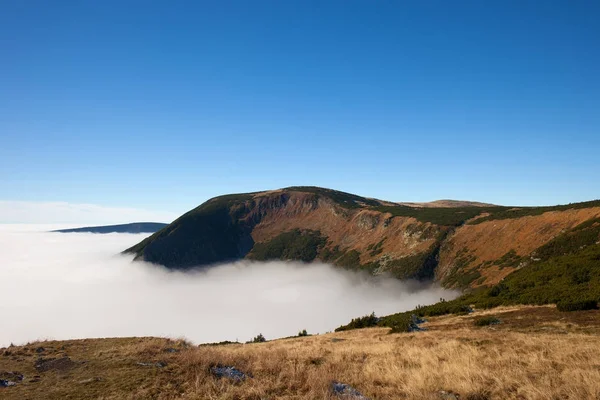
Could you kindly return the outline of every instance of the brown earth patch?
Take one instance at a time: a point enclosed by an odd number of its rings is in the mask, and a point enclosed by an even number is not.
[[[437,234],[440,228],[432,224],[420,222],[414,218],[402,217],[391,218],[391,214],[362,209],[345,209],[326,199],[315,200],[313,195],[305,193],[291,193],[285,206],[271,209],[263,215],[260,223],[253,229],[252,236],[255,242],[264,242],[272,239],[283,232],[295,229],[319,231],[329,239],[328,248],[338,247],[343,251],[356,250],[361,252],[361,263],[373,261],[385,254],[392,258],[398,258],[423,252],[435,243]],[[381,251],[372,256],[368,249],[381,242]]]
[[[461,226],[446,240],[440,254],[440,262],[436,275],[438,279],[442,280],[450,274],[460,260],[460,253],[462,249],[468,249],[473,258],[463,267],[473,267],[486,262],[497,260],[512,250],[519,256],[526,256],[561,233],[574,227],[587,220],[600,216],[600,206],[591,208],[549,212],[539,215],[510,219],[486,221],[479,224]],[[485,273],[485,268],[490,265],[480,268],[480,273],[486,277],[486,284],[495,284],[507,274],[503,271],[497,274],[493,270]]]

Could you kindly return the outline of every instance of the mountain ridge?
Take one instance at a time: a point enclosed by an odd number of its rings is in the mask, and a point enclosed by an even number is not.
[[[112,225],[92,226],[77,228],[62,229],[50,231],[57,233],[96,233],[100,234],[113,233],[153,233],[169,225],[165,223],[149,222],[135,222],[131,223]]]
[[[600,201],[595,201],[547,207],[513,207],[490,205],[451,207],[413,207],[324,188],[301,186],[274,190],[221,196],[213,198],[184,214],[172,223],[125,252],[134,254],[136,260],[144,260],[174,269],[187,269],[247,258],[257,260],[277,259],[310,261],[319,260],[349,269],[364,270],[374,274],[388,274],[401,279],[413,278],[438,281],[447,287],[475,287],[495,284],[527,262],[526,257],[555,237],[589,220],[600,216]]]

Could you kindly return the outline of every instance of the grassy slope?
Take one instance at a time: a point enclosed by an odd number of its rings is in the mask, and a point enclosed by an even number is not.
[[[528,265],[510,274],[500,283],[490,288],[485,288],[464,295],[453,301],[443,302],[409,311],[382,317],[377,325],[390,327],[398,331],[408,330],[411,315],[432,316],[453,313],[466,313],[472,305],[477,308],[490,308],[504,305],[531,304],[535,305],[556,304],[569,307],[584,303],[597,304],[600,300],[600,220],[590,220],[559,236],[537,250],[533,259],[528,259]],[[364,325],[361,319],[357,319],[337,329],[353,329]]]
[[[596,353],[600,345],[600,311],[560,313],[553,307],[498,308],[493,315],[503,322],[497,326],[475,327],[473,321],[489,312],[485,311],[470,315],[437,317],[424,324],[428,332],[389,334],[387,329],[377,328],[244,345],[238,344],[219,346],[189,346],[184,343],[156,338],[102,339],[34,343],[25,346],[0,349],[0,371],[16,371],[25,375],[24,381],[10,388],[0,388],[0,398],[8,400],[35,399],[201,399],[273,399],[295,400],[334,399],[328,389],[333,380],[350,384],[373,400],[418,399],[440,400],[439,391],[460,393],[462,399],[480,400],[513,399],[594,399],[600,397],[600,372]],[[233,365],[254,377],[239,384],[214,378],[209,372],[209,367],[216,364]],[[77,364],[67,371],[36,372],[34,365],[40,356],[47,359],[67,355]],[[139,362],[166,362],[164,367],[138,365]],[[41,354],[35,350],[39,345],[45,349]],[[172,347],[179,352],[167,352]]]

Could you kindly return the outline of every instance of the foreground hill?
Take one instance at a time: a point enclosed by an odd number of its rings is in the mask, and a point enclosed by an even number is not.
[[[525,267],[537,259],[536,253],[552,240],[587,227],[600,226],[600,201],[596,201],[549,207],[507,207],[475,203],[444,201],[423,206],[413,206],[374,199],[316,187],[293,187],[279,190],[222,196],[210,200],[185,214],[169,225],[126,251],[135,254],[136,258],[163,265],[169,268],[184,269],[245,258],[257,260],[277,259],[310,261],[319,260],[347,268],[365,270],[375,274],[388,273],[398,278],[436,279],[447,287],[472,288],[495,285],[515,270]],[[600,239],[591,236],[586,239],[592,244]]]
[[[86,227],[78,228],[55,230],[51,232],[66,233],[98,233],[102,234],[113,233],[153,233],[158,231],[168,225],[164,223],[146,222],[137,222],[139,223],[134,223],[115,225]]]
[[[186,342],[155,338],[94,339],[40,342],[0,349],[0,379],[15,383],[8,387],[0,387],[0,398],[8,400],[35,399],[254,399],[312,400],[317,399],[350,399],[332,394],[333,381],[349,384],[371,400],[415,399],[420,400],[506,400],[597,399],[600,395],[600,372],[597,356],[600,345],[600,311],[560,313],[554,307],[503,307],[490,312],[478,311],[469,315],[434,317],[422,325],[427,332],[388,334],[389,329],[375,328],[273,341],[264,343],[209,346],[194,346]],[[240,382],[214,376],[210,368],[218,365],[235,367],[250,377]],[[498,319],[500,324],[480,326],[485,317]]]

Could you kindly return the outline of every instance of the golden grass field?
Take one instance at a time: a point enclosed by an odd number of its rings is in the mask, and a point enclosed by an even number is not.
[[[600,311],[560,313],[553,307],[512,307],[467,315],[432,318],[424,325],[429,331],[388,335],[388,329],[375,328],[251,344],[237,344],[217,346],[192,346],[184,341],[158,338],[126,338],[39,342],[0,349],[0,375],[15,371],[24,375],[24,379],[13,387],[0,388],[0,399],[331,399],[338,398],[330,390],[332,380],[348,383],[371,399],[444,399],[441,391],[456,393],[461,400],[508,399],[600,399]],[[216,364],[233,365],[253,377],[238,384],[211,376],[210,367]],[[65,357],[74,361],[43,372],[35,369],[36,360]],[[503,321],[499,325],[475,327],[472,320],[483,314],[494,314]],[[163,362],[165,366],[136,364]]]

